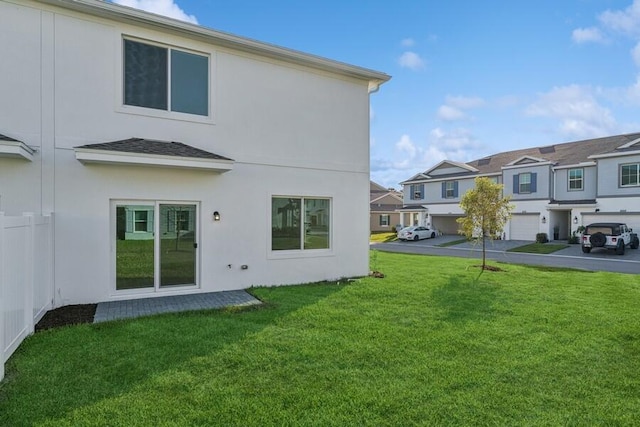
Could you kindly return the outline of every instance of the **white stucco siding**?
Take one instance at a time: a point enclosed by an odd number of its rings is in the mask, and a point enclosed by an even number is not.
[[[56,263],[57,305],[116,299],[113,263],[113,219],[110,214],[110,201],[115,200],[197,202],[200,206],[200,245],[200,291],[240,289],[256,285],[280,285],[366,275],[368,268],[368,223],[358,220],[368,215],[368,192],[353,189],[368,189],[368,174],[311,170],[303,171],[271,166],[239,165],[231,171],[221,175],[205,172],[130,166],[84,165],[73,158],[73,152],[58,150],[67,172],[56,181],[58,192],[56,219]],[[312,252],[283,254],[271,251],[270,228],[271,195],[325,197],[331,199],[331,249],[316,257]],[[220,212],[221,220],[215,223],[211,217],[214,211]],[[241,265],[247,265],[248,269],[242,270]],[[292,172],[297,178],[291,181]]]
[[[83,17],[57,15],[55,31],[56,97],[56,118],[57,148],[70,148],[83,144],[128,138],[134,136],[154,139],[179,141],[241,161],[263,164],[334,169],[368,172],[368,92],[366,82],[336,76],[263,58],[237,53],[200,42],[121,24],[105,23]],[[122,40],[124,36],[135,37],[179,49],[198,52],[208,56],[210,63],[210,117],[204,118],[122,105]]]

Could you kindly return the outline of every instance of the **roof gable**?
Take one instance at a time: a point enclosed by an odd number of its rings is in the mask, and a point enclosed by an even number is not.
[[[526,165],[536,163],[543,163],[548,162],[548,160],[531,156],[525,155],[511,162],[506,164],[505,166],[509,166]]]
[[[465,173],[475,173],[479,171],[476,168],[467,164],[453,161],[449,160],[443,160],[430,169],[423,173],[431,177],[435,177],[441,175],[447,175]]]

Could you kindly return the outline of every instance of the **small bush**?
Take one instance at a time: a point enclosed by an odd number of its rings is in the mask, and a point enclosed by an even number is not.
[[[536,235],[536,243],[545,243],[550,242],[546,233],[539,233],[537,234]]]

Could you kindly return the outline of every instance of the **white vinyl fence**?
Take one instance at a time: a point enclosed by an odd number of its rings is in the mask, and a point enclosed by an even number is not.
[[[34,326],[52,306],[53,290],[53,216],[42,216],[26,213],[21,216],[6,216],[0,211],[0,381],[4,378],[4,364],[26,337],[34,332]]]

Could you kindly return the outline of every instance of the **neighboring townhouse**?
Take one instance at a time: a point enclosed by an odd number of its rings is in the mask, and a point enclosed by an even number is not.
[[[29,212],[54,215],[54,306],[163,295],[242,289],[255,285],[291,284],[365,275],[369,272],[367,210],[369,178],[369,96],[391,77],[378,72],[97,0],[0,0],[0,210],[10,217]]]
[[[403,207],[403,202],[402,193],[392,188],[385,188],[372,181],[370,183],[370,232],[391,231],[396,231],[396,226],[401,222],[399,209]]]
[[[550,239],[566,239],[581,226],[598,221],[626,222],[632,228],[640,231],[640,133],[635,133],[504,152],[466,163],[462,163],[446,160],[402,183],[404,187],[404,211],[410,213],[413,222],[434,227],[447,235],[459,232],[456,219],[464,215],[459,205],[462,195],[474,186],[474,178],[484,176],[504,185],[503,194],[510,197],[514,208],[512,216],[503,233],[503,238],[514,240],[535,240],[536,233],[547,233]]]

